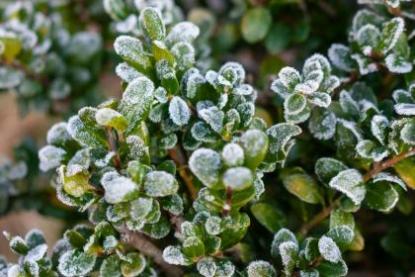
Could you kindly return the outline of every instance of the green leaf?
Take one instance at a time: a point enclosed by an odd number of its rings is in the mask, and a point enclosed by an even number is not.
[[[116,38],[114,45],[114,49],[117,54],[125,61],[140,72],[144,74],[149,74],[153,69],[153,64],[151,59],[149,55],[145,53],[141,41],[134,37],[128,36],[123,35]]]
[[[73,138],[82,145],[91,147],[96,148],[106,147],[107,143],[104,131],[98,127],[95,119],[95,115],[97,110],[94,108],[82,108],[78,113],[78,115],[72,116],[69,120],[67,126],[67,130],[70,135]]]
[[[342,171],[347,169],[347,166],[345,165],[341,162],[335,159],[331,158],[322,158],[318,159],[315,165],[315,172],[321,182],[328,184],[330,180]]]
[[[285,215],[278,209],[272,205],[267,203],[259,202],[251,205],[250,209],[253,215],[259,222],[261,224],[271,232],[276,232],[284,226],[286,221]]]
[[[395,188],[389,183],[385,182],[379,182],[372,184],[367,185],[367,191],[364,203],[370,208],[376,210],[386,213],[390,212],[395,206],[398,202],[399,198],[399,195]]]
[[[77,249],[69,251],[65,253],[60,257],[59,262],[58,269],[61,274],[66,277],[73,277],[86,275],[92,271],[95,265],[96,257],[87,253],[84,253]]]
[[[105,173],[102,177],[100,182],[103,187],[105,191],[104,197],[106,202],[113,204],[129,201],[137,197],[139,192],[138,185],[129,178],[119,175],[119,173],[115,171],[110,171]]]
[[[175,194],[179,187],[178,183],[174,176],[164,171],[152,171],[145,176],[144,183],[144,190],[147,195],[151,197],[163,197]]]
[[[304,111],[304,110],[307,106],[307,101],[305,97],[301,94],[291,94],[285,99],[284,104],[284,112],[289,115],[295,115],[299,114]]]
[[[354,62],[352,61],[350,57],[351,53],[350,48],[346,46],[341,44],[335,44],[337,43],[333,44],[332,44],[328,51],[328,55],[330,59],[330,60],[334,66],[344,71],[348,72],[352,71],[354,67]]]
[[[140,12],[140,23],[141,27],[145,30],[146,34],[149,36],[151,40],[164,40],[164,39],[166,35],[166,31],[164,23],[159,11],[154,8],[151,7],[147,7]]]
[[[105,127],[110,127],[114,128],[119,131],[122,132],[127,128],[128,123],[126,119],[125,119],[123,115],[112,109],[108,108],[102,108],[97,111],[97,112],[95,116],[98,124]]]
[[[244,151],[242,147],[235,143],[229,143],[224,146],[221,155],[224,162],[228,167],[239,166],[243,165],[244,161]]]
[[[272,17],[268,9],[258,7],[250,10],[246,12],[242,19],[241,24],[242,35],[246,41],[250,43],[254,43],[259,41],[265,38],[266,34],[267,34],[272,22]]]
[[[226,188],[231,188],[233,192],[234,191],[241,191],[245,189],[250,187],[253,183],[253,177],[252,173],[248,168],[244,167],[235,167],[226,170],[223,176],[223,182]]]
[[[63,190],[68,194],[74,197],[80,197],[84,195],[84,194],[92,189],[91,185],[89,183],[89,177],[90,179],[89,173],[85,170],[76,165],[67,167],[63,165],[58,169],[59,181],[63,186]]]
[[[129,124],[126,132],[131,132],[138,126],[140,121],[144,119],[144,118],[150,110],[154,95],[154,86],[153,82],[149,79],[145,77],[139,77],[129,83],[126,89],[123,94],[119,109],[121,113],[127,120]]]
[[[326,140],[330,139],[334,136],[336,129],[337,119],[335,115],[332,111],[322,108],[316,107],[312,109],[312,110],[310,119],[308,125],[309,130],[314,137],[320,140]]]
[[[265,261],[254,261],[249,264],[246,270],[247,272],[248,277],[273,277],[277,276],[277,273],[274,267],[269,263]]]
[[[184,240],[182,248],[183,254],[190,258],[195,258],[203,256],[205,253],[205,247],[202,241],[197,237],[192,236],[194,237],[189,237]]]
[[[405,21],[400,17],[396,17],[383,24],[382,35],[380,46],[381,52],[385,53],[394,48],[399,38],[404,31],[405,25]]]
[[[261,131],[256,129],[252,129],[247,131],[241,136],[240,141],[244,150],[245,159],[245,163],[249,168],[254,169],[259,166],[259,165],[264,159],[267,153],[268,149],[268,138],[265,133]]]
[[[116,256],[118,255],[112,255],[108,257],[102,262],[102,263],[100,267],[100,277],[110,277],[115,276],[113,277],[118,277],[122,276],[120,270],[120,259]]]
[[[131,252],[126,255],[126,260],[122,261],[121,264],[121,271],[124,277],[134,277],[140,275],[145,269],[147,263],[145,257],[142,255],[135,252]]]
[[[355,169],[348,169],[342,171],[330,180],[329,185],[330,187],[339,191],[343,193],[352,200],[354,204],[358,205],[362,202],[365,197],[366,191],[363,181],[362,175]]]
[[[122,0],[104,0],[103,3],[104,8],[106,12],[110,15],[112,19],[117,20],[122,20],[128,16],[128,11],[124,1]]]
[[[285,187],[289,192],[293,194],[306,203],[315,204],[321,203],[323,199],[321,195],[319,190],[318,185],[314,179],[303,171],[301,168],[292,168],[290,169],[284,169],[281,174],[282,181]]]
[[[271,245],[271,255],[275,257],[279,256],[280,254],[280,250],[279,248],[282,243],[287,242],[291,242],[297,245],[298,245],[298,242],[294,234],[289,230],[285,228],[282,228],[275,234]]]
[[[401,130],[400,132],[400,136],[403,142],[410,145],[415,145],[415,120],[412,120],[407,123],[404,126]]]
[[[415,171],[412,169],[415,168],[415,162],[412,158],[407,158],[394,165],[394,167],[393,167],[398,174],[401,179],[405,182],[407,186],[413,189],[415,189]]]
[[[346,264],[343,260],[341,260],[336,263],[328,262],[330,261],[325,261],[321,262],[317,268],[318,272],[319,270],[320,276],[346,276],[348,272],[348,268]]]
[[[204,148],[199,148],[192,154],[189,160],[189,165],[190,169],[195,176],[206,186],[211,188],[218,184],[219,178],[219,171],[221,167],[221,158],[219,154],[215,151],[210,149]]]

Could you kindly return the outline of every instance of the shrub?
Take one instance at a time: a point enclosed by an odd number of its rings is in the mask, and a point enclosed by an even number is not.
[[[238,61],[222,62],[212,54],[211,41],[215,40],[213,16],[206,10],[192,11],[187,22],[180,7],[171,1],[140,1],[104,0],[103,7],[112,19],[116,37],[79,30],[65,32],[66,25],[51,14],[44,18],[37,12],[49,4],[7,4],[3,12],[6,20],[0,27],[0,47],[4,64],[0,69],[3,89],[14,90],[27,101],[22,89],[34,93],[37,86],[39,99],[51,105],[59,94],[77,108],[77,97],[89,103],[71,116],[53,125],[47,133],[47,144],[40,149],[34,162],[14,161],[1,166],[0,184],[5,188],[2,197],[8,201],[10,192],[21,182],[33,183],[36,173],[24,174],[38,162],[42,175],[50,178],[58,200],[72,209],[68,217],[89,220],[66,230],[49,255],[44,237],[38,229],[30,232],[23,238],[5,233],[12,251],[20,257],[18,263],[1,262],[0,272],[8,276],[165,276],[277,276],[345,276],[349,273],[348,262],[353,267],[353,252],[365,251],[365,243],[375,250],[381,245],[397,262],[391,267],[404,274],[414,269],[409,261],[413,255],[407,245],[413,243],[413,233],[406,224],[413,211],[415,123],[415,105],[412,44],[412,6],[406,1],[365,1],[353,17],[346,44],[333,43],[326,54],[315,53],[306,58],[299,69],[285,65],[274,75],[267,91],[257,90],[251,76]],[[81,93],[86,88],[96,87],[105,64],[101,63],[103,41],[113,40],[113,49],[119,62],[114,69],[122,83],[122,95],[96,105]],[[276,23],[273,4],[262,5],[251,0],[251,7],[240,15],[242,36],[249,44],[265,40],[265,48],[271,52],[267,37]],[[61,60],[62,70],[31,72],[35,60],[52,58]],[[395,228],[372,239],[366,219],[374,218]],[[89,75],[83,84],[71,75],[72,70]],[[367,259],[376,261],[377,253],[362,252]],[[27,36],[35,38],[33,44],[25,45]],[[48,46],[41,52],[42,39]]]

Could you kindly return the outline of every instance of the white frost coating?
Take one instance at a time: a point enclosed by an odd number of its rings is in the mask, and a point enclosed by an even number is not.
[[[206,232],[212,235],[217,235],[221,233],[221,223],[222,221],[220,217],[215,216],[211,216],[206,220],[205,225]]]
[[[285,98],[283,105],[284,109],[284,113],[290,115],[297,115],[303,112],[304,110],[307,106],[307,101],[305,97],[301,94],[292,94]]]
[[[324,259],[331,262],[336,263],[341,260],[341,252],[337,245],[333,240],[333,239],[327,236],[324,235],[319,239],[318,244],[318,248],[320,253]]]
[[[127,137],[126,141],[129,147],[130,153],[129,151],[129,156],[133,158],[134,159],[138,159],[142,157],[147,153],[148,149],[141,137],[135,135],[131,135]]]
[[[55,144],[69,140],[71,137],[67,131],[67,123],[63,122],[61,122],[53,125],[49,130],[47,134],[47,143],[50,144]]]
[[[32,262],[36,262],[43,258],[47,253],[47,248],[48,248],[46,244],[42,244],[40,245],[39,245],[30,250],[26,255],[24,259],[26,261]]]
[[[191,112],[187,104],[182,98],[178,96],[174,96],[171,101],[169,105],[169,113],[170,117],[175,124],[179,126],[182,126],[187,124],[190,118]]]
[[[200,117],[207,123],[209,124],[209,125],[215,132],[220,133],[223,127],[224,113],[224,112],[220,110],[215,106],[209,108],[203,109],[198,112]]]
[[[310,94],[318,89],[320,85],[320,83],[314,80],[308,80],[304,82],[297,84],[294,89],[295,92],[298,92],[306,94]]]
[[[116,118],[122,118],[123,116],[118,112],[110,108],[99,108],[95,115],[95,118],[98,124],[103,126],[107,126],[112,121]]]
[[[298,245],[298,242],[294,234],[289,230],[285,228],[282,228],[275,234],[271,245],[271,252],[272,256],[276,257],[276,256],[280,255],[279,246],[284,242],[290,241],[291,242]]]
[[[359,54],[355,54],[351,55],[351,58],[356,61],[359,67],[359,71],[361,75],[365,75],[378,71],[379,69],[376,63],[373,63],[365,57]]]
[[[124,81],[128,83],[139,77],[143,76],[143,75],[132,67],[128,65],[128,64],[124,62],[125,63],[121,63],[116,66],[115,71],[118,77],[119,77]]]
[[[369,56],[372,52],[372,48],[377,46],[379,42],[381,34],[379,29],[373,25],[369,24],[368,24],[359,29],[359,30],[356,35],[356,39],[360,46],[370,50],[365,50],[363,51],[365,55]]]
[[[210,149],[205,148],[201,148],[194,151],[189,160],[189,165],[190,169],[195,176],[205,185],[209,187],[214,185],[218,182],[219,178],[219,171],[221,167],[221,159],[219,154],[215,151]]]
[[[119,203],[125,201],[125,198],[131,194],[137,191],[137,185],[130,179],[120,175],[114,171],[110,171],[112,172],[107,172],[103,175],[101,179],[101,183],[105,190],[105,194],[104,197],[107,202],[113,204]]]
[[[411,62],[406,60],[405,59],[405,58],[399,56],[394,53],[390,53],[385,59],[385,64],[389,71],[394,73],[403,74],[412,71],[413,67]]]
[[[163,258],[167,263],[175,265],[188,265],[189,263],[186,258],[183,254],[178,246],[167,246],[163,251]]]
[[[402,33],[403,33],[405,25],[405,21],[400,17],[394,17],[394,18],[384,24],[383,27],[382,34],[383,44],[385,48],[383,50],[382,48],[384,54],[385,53],[393,49]]]
[[[340,69],[345,71],[348,72],[352,70],[352,67],[346,61],[349,57],[350,53],[350,48],[342,44],[340,44],[334,43],[336,44],[332,44],[328,51],[328,56],[331,61],[333,65]]]
[[[247,268],[247,273],[248,277],[272,277],[277,276],[277,274],[273,266],[268,262],[258,260],[260,261],[254,261],[249,264]]]
[[[299,72],[294,68],[290,67],[283,67],[278,74],[278,77],[282,84],[288,88],[292,88],[296,85],[301,82],[301,76]]]
[[[241,146],[235,143],[229,143],[224,146],[224,147],[221,154],[223,160],[227,166],[239,166],[243,164],[244,160],[244,151]]]
[[[415,115],[415,104],[403,103],[402,104],[398,104],[394,105],[395,112],[400,115],[404,115],[409,116]]]
[[[347,129],[351,132],[352,132],[354,136],[355,136],[358,141],[363,140],[363,136],[362,135],[359,131],[357,127],[355,122],[345,120],[341,119],[337,119],[337,122],[343,125],[343,127]]]
[[[147,195],[153,197],[163,197],[175,194],[179,188],[178,183],[173,175],[163,171],[152,171],[145,176],[144,183],[144,189]]]
[[[130,211],[129,213],[132,219],[136,221],[141,220],[142,220],[150,213],[153,208],[153,204],[156,203],[152,200],[154,199],[141,197],[131,202],[130,203]]]
[[[67,252],[62,255],[59,259],[58,269],[61,274],[66,277],[70,277],[83,276],[87,275],[88,273],[92,271],[95,264],[96,258],[95,256],[86,254],[75,249]]]
[[[389,125],[389,121],[385,116],[381,115],[374,115],[371,121],[371,132],[373,135],[378,141],[380,144],[384,145],[386,141],[387,129]]]
[[[393,183],[398,185],[404,189],[406,192],[407,188],[405,182],[401,179],[400,178],[389,173],[383,172],[380,173],[373,177],[372,182],[374,183],[384,181]]]
[[[57,168],[63,160],[66,154],[66,151],[61,148],[50,145],[48,145],[39,150],[38,156],[40,161],[39,168],[44,172],[45,172],[51,169]]]
[[[345,194],[349,198],[351,199],[354,204],[359,205],[363,200],[366,194],[366,190],[363,184],[364,181],[360,172],[355,169],[349,169],[342,171],[330,180],[329,186]]]
[[[298,251],[298,244],[295,243],[291,241],[288,241],[281,243],[278,248],[279,248],[279,252],[281,256],[281,260],[283,265],[286,267],[290,265],[294,260],[294,256]]]
[[[141,99],[145,96],[142,94],[153,93],[154,89],[154,85],[152,81],[146,77],[142,76],[135,79],[131,82],[128,85],[125,91],[122,96],[122,101],[130,105],[140,104],[143,100]]]
[[[139,52],[143,51],[143,47],[141,42],[139,39],[129,36],[123,35],[117,37],[114,43],[114,50],[116,54],[122,57],[126,57],[129,60],[135,60],[139,57],[137,57],[137,52]]]
[[[400,137],[404,143],[408,144],[409,145],[415,145],[415,123],[411,122],[407,122],[401,130],[400,133]]]
[[[248,168],[242,167],[237,167],[226,170],[223,177],[223,182],[225,186],[230,188],[235,191],[240,191],[245,189],[252,185],[253,181],[253,177],[251,172]]]
[[[293,137],[301,134],[302,133],[302,129],[298,126],[293,124],[287,123],[279,123],[277,124],[272,126],[266,131],[267,135],[271,137],[271,141],[269,149],[272,154],[278,153],[278,151],[284,151],[288,143],[292,138]]]
[[[335,133],[336,129],[337,119],[334,113],[328,110],[316,111],[318,110],[312,112],[317,113],[320,112],[320,114],[314,114],[312,113],[311,118],[308,123],[308,127],[310,131],[314,137],[320,140],[327,140],[333,137]]]
[[[329,94],[328,93],[320,92],[313,92],[308,96],[308,100],[313,104],[317,106],[326,108],[330,106],[331,102],[331,98]]]
[[[408,100],[411,100],[412,98],[411,93],[410,95],[409,91],[402,89],[398,89],[393,91],[392,96],[393,100],[397,103],[404,103]],[[411,86],[409,89],[411,90]]]
[[[197,269],[200,274],[205,277],[214,277],[216,273],[217,269],[216,263],[212,257],[205,257],[207,258],[203,258],[197,262]]]
[[[225,277],[230,277],[234,275],[235,271],[235,267],[231,261],[228,261],[224,260],[226,261],[221,261],[217,262],[217,269],[216,276]]]
[[[178,42],[191,42],[198,37],[198,36],[200,32],[199,27],[194,24],[195,23],[187,22],[181,22],[177,24],[176,24],[170,31],[167,36],[166,39],[167,44],[172,45]]]
[[[377,147],[373,141],[369,140],[362,140],[356,145],[355,149],[358,155],[364,158],[371,159],[376,162],[379,162],[385,158],[389,155],[389,150],[385,148],[379,147]]]

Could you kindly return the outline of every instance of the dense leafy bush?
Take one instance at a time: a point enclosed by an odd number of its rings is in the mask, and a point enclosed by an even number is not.
[[[32,155],[34,146],[22,146],[13,162],[5,161],[0,168],[1,213],[17,207],[18,200],[34,189],[40,203],[47,202],[51,189],[37,186],[37,179],[49,178],[60,204],[53,206],[65,211],[60,216],[80,223],[65,232],[48,256],[45,238],[39,230],[30,231],[24,238],[5,233],[11,249],[20,258],[16,264],[0,260],[0,272],[5,276],[242,276],[345,276],[363,264],[385,259],[385,264],[365,269],[377,271],[386,268],[405,275],[413,269],[413,229],[413,190],[415,186],[415,90],[413,68],[413,4],[407,1],[362,1],[349,26],[342,26],[347,42],[333,43],[325,50],[325,42],[304,46],[293,66],[272,65],[278,69],[269,76],[269,69],[247,72],[241,63],[223,58],[233,46],[221,47],[221,28],[233,20],[240,22],[240,35],[248,43],[274,54],[303,41],[312,33],[316,7],[310,6],[311,17],[289,24],[277,16],[293,9],[309,15],[305,0],[297,4],[274,1],[238,1],[228,10],[230,18],[219,20],[206,8],[191,9],[187,18],[188,4],[169,1],[143,1],[103,0],[102,7],[111,18],[112,22],[90,21],[73,29],[64,19],[65,1],[52,4],[43,1],[8,3],[1,7],[3,22],[0,26],[0,89],[15,92],[24,105],[40,104],[64,118],[52,126],[46,136],[47,144],[38,151],[38,159]],[[112,60],[117,60],[114,71],[121,81],[122,95],[95,105],[100,77]],[[53,109],[55,101],[67,101],[72,110],[84,106],[67,119],[67,111]],[[104,44],[112,40],[115,59],[104,59]],[[320,8],[330,14],[337,10],[322,3]],[[100,26],[100,32],[86,31],[91,24]],[[301,61],[301,56],[313,52],[312,46],[320,50]],[[46,203],[33,207],[44,213]],[[380,230],[372,230],[374,223],[381,223]],[[355,7],[339,1],[339,7]],[[296,34],[286,34],[292,28]]]

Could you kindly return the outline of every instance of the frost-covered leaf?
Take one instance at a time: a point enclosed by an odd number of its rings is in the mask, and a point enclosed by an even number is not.
[[[292,138],[293,137],[298,135],[302,133],[302,131],[300,127],[296,125],[288,123],[279,123],[269,128],[266,132],[268,135],[270,139],[270,144],[269,151],[274,154],[278,153],[280,151],[285,151],[286,149],[287,144]]]
[[[96,110],[91,108],[84,108],[79,111],[78,116],[72,116],[69,120],[67,126],[67,130],[70,135],[74,139],[82,145],[97,148],[104,146],[107,144],[103,131],[94,126],[95,118],[95,114]],[[81,119],[81,114],[89,114],[93,117],[94,122],[87,122]]]
[[[230,167],[235,166],[239,166],[243,165],[244,161],[244,151],[241,146],[235,143],[229,143],[224,146],[224,147],[221,154],[223,160],[226,165]]]
[[[119,131],[124,131],[127,127],[128,123],[125,118],[121,114],[114,110],[109,108],[102,108],[97,111],[97,112],[95,116],[98,124],[106,127],[110,127],[114,128]]]
[[[366,191],[363,181],[362,175],[355,169],[347,169],[340,172],[334,177],[330,180],[329,185],[330,187],[339,191],[345,194],[349,198],[357,205],[361,203],[365,197]]]
[[[303,112],[307,105],[307,101],[305,97],[301,94],[290,94],[284,101],[284,112],[287,114],[292,115],[296,115],[302,112]]]
[[[58,269],[61,274],[66,277],[73,277],[86,275],[93,270],[94,264],[95,266],[96,257],[87,253],[82,252],[79,250],[75,249],[65,253],[60,257],[59,262]]]
[[[298,242],[294,234],[289,230],[285,228],[281,228],[275,235],[272,242],[271,247],[271,254],[275,257],[276,257],[281,254],[280,253],[280,245],[285,242],[291,242],[295,244],[296,245],[298,245]]]
[[[199,111],[199,115],[215,132],[219,133],[222,131],[224,118],[224,113],[215,106],[209,108],[203,109]]]
[[[371,121],[371,131],[373,135],[378,141],[380,143],[383,145],[386,143],[387,131],[387,130],[389,126],[389,121],[385,116],[379,115],[374,115]]]
[[[392,49],[396,44],[399,38],[404,31],[405,23],[402,17],[395,17],[389,21],[385,23],[384,23],[382,31],[382,39],[380,47],[383,52],[384,53],[385,53]]]
[[[152,40],[162,40],[165,38],[166,34],[166,29],[161,15],[159,11],[151,7],[147,7],[140,12],[140,17],[139,19],[141,27],[142,27],[150,38]]]
[[[325,108],[329,107],[331,102],[331,98],[329,94],[328,93],[320,92],[314,92],[310,94],[309,94],[307,99],[308,99],[309,102],[319,107],[321,107]]]
[[[404,143],[411,145],[415,145],[415,121],[413,120],[404,125],[400,132],[400,137]]]
[[[113,204],[119,203],[134,199],[138,194],[138,186],[130,179],[121,175],[114,171],[111,171],[104,174],[101,179],[101,185],[105,188],[105,193],[104,197],[106,202]]]
[[[140,72],[146,74],[150,71],[153,65],[151,59],[145,53],[141,41],[134,37],[128,36],[123,35],[116,38],[114,45],[114,49],[117,54],[130,65],[136,69]]]
[[[317,108],[317,107],[312,110],[310,119],[308,123],[308,127],[312,135],[316,138],[320,140],[327,140],[333,137],[335,133],[336,129],[337,119],[334,113],[327,109]]]
[[[167,263],[175,265],[187,265],[191,264],[191,262],[182,252],[179,246],[167,246],[163,251],[163,258]]]
[[[170,117],[175,124],[179,126],[183,126],[187,124],[190,118],[191,112],[187,104],[181,97],[175,96],[174,96],[170,102],[169,107],[169,113]]]
[[[251,172],[248,168],[242,167],[235,167],[227,170],[225,172],[223,176],[223,182],[225,186],[230,188],[234,191],[240,191],[245,189],[249,187],[253,184],[253,177]]]
[[[39,167],[43,172],[59,167],[61,163],[65,158],[66,154],[66,151],[61,148],[50,145],[47,145],[39,150],[38,156],[40,162]]]
[[[131,252],[126,255],[126,259],[125,260],[121,262],[121,271],[123,275],[123,276],[128,277],[138,276],[145,270],[147,262],[144,256],[135,252]]]
[[[67,123],[63,122],[60,122],[55,124],[48,130],[47,137],[47,142],[48,144],[52,144],[56,146],[60,146],[66,144],[64,143],[71,139],[71,137],[67,131]]]
[[[154,94],[154,86],[153,82],[149,79],[145,77],[139,77],[130,82],[127,87],[123,94],[119,109],[121,113],[127,120],[129,124],[126,132],[132,131],[144,117],[150,109],[153,100]]]
[[[400,115],[411,116],[415,115],[415,104],[405,103],[399,103],[394,106],[396,113]]]
[[[217,267],[215,262],[213,258],[209,257],[205,258],[203,258],[197,262],[197,269],[200,274],[205,277],[212,277],[216,276]]]
[[[290,276],[292,273],[295,267],[296,262],[298,257],[298,244],[295,243],[291,241],[285,241],[279,245],[279,252],[281,256],[281,260],[284,267],[284,272],[286,276]]]
[[[315,165],[315,172],[319,179],[324,183],[328,184],[330,180],[334,177],[340,172],[347,169],[346,165],[345,165],[341,162],[335,159],[331,158],[322,158],[318,159]]]
[[[282,84],[289,89],[293,89],[297,84],[301,82],[301,76],[299,72],[295,69],[291,67],[283,67],[278,74],[278,77]]]
[[[23,73],[18,70],[13,69],[5,67],[0,67],[0,90],[4,90],[11,89],[19,85],[22,81],[24,77]]]
[[[332,44],[328,51],[328,55],[333,65],[338,68],[344,71],[349,72],[353,70],[354,66],[353,59],[352,61],[350,57],[351,53],[350,48],[346,46],[341,44]]]
[[[245,162],[248,167],[252,169],[256,168],[264,159],[267,153],[268,149],[268,139],[267,135],[263,132],[257,129],[252,129],[247,131],[241,136],[240,141],[242,146],[244,150]]]
[[[180,22],[172,27],[172,28],[169,32],[166,38],[166,41],[168,45],[173,45],[179,42],[191,42],[196,39],[199,35],[200,31],[198,26],[197,26],[193,23],[185,21],[184,22]]]
[[[195,151],[191,156],[189,160],[189,166],[191,170],[202,183],[208,187],[212,187],[218,183],[219,179],[219,171],[221,167],[221,159],[220,154],[213,150],[205,148],[200,148]]]
[[[375,183],[380,182],[384,182],[382,181],[388,182],[399,185],[403,190],[407,190],[406,186],[403,180],[398,177],[386,172],[382,172],[373,177],[372,182]]]
[[[407,57],[401,56],[395,53],[390,53],[385,59],[385,64],[388,70],[393,73],[402,74],[408,73],[412,71],[413,67],[412,63]]]
[[[273,277],[277,276],[277,273],[274,267],[269,263],[265,261],[252,261],[248,266],[246,270],[247,272],[248,277]]]
[[[178,183],[173,175],[163,171],[152,171],[145,176],[144,183],[144,190],[147,195],[153,197],[163,197],[175,194],[179,188]]]
[[[342,259],[340,250],[336,244],[333,240],[333,239],[327,236],[324,235],[319,239],[318,244],[318,248],[320,253],[324,259],[333,263],[336,263]]]
[[[265,227],[271,232],[275,232],[281,229],[285,224],[286,219],[283,213],[278,209],[272,205],[264,202],[258,202],[252,205],[251,205],[250,209],[254,217]]]
[[[339,260],[337,263],[333,263],[328,261],[323,261],[322,264],[321,262],[317,268],[320,274],[320,276],[346,276],[348,272],[348,268],[346,264],[343,260]]]
[[[385,148],[381,146],[380,147],[370,140],[361,140],[356,146],[356,151],[359,156],[364,158],[374,160],[372,161],[378,162],[382,160],[388,156],[389,155],[389,151]]]

